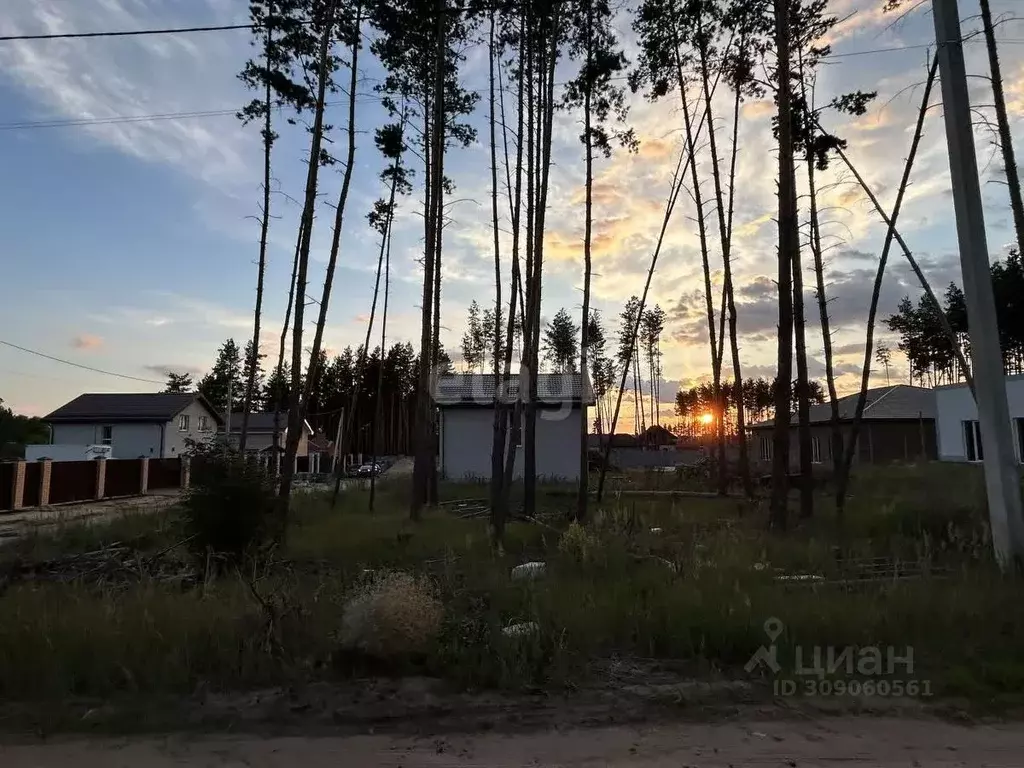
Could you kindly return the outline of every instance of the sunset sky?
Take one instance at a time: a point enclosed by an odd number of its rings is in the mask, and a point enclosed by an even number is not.
[[[0,233],[4,278],[0,284],[0,340],[84,365],[160,383],[166,370],[205,372],[225,338],[248,338],[255,287],[262,155],[257,129],[242,126],[231,112],[250,97],[235,76],[250,52],[248,31],[117,39],[0,42]],[[900,23],[880,11],[882,0],[833,0],[833,11],[845,19],[832,32],[833,56],[820,68],[816,101],[854,90],[878,90],[868,115],[851,120],[828,114],[823,122],[849,141],[849,155],[890,208],[912,131],[934,32],[928,4]],[[678,97],[652,104],[634,95],[629,120],[641,142],[638,152],[598,161],[594,233],[596,307],[612,326],[626,298],[642,289],[680,144]],[[744,375],[774,375],[777,293],[775,285],[775,160],[769,102],[749,101],[742,108],[734,252]],[[464,81],[483,95],[473,121],[481,133],[476,145],[449,153],[447,169],[457,187],[445,235],[442,298],[443,343],[455,353],[470,301],[493,302],[485,49],[469,51]],[[884,231],[866,198],[836,163],[821,183],[829,256],[829,291],[841,387],[849,391],[859,375],[866,309]],[[373,89],[383,71],[363,49],[357,165],[326,338],[330,350],[360,343],[370,302],[378,246],[364,215],[384,191],[371,131],[386,118]],[[682,194],[652,287],[652,299],[668,312],[662,396],[665,400],[709,374],[699,249],[692,201]],[[116,30],[246,22],[245,0],[2,0],[0,34]],[[565,306],[578,317],[582,298],[582,151],[578,113],[562,112],[556,118],[546,253],[544,318]],[[941,110],[931,110],[900,228],[938,291],[960,277]],[[0,345],[0,397],[18,412],[42,415],[82,392],[156,391],[159,384],[104,376]],[[280,332],[305,170],[305,132],[283,125],[273,164],[276,183],[265,322],[274,337]],[[415,197],[402,202],[394,238],[391,337],[416,342],[423,227]],[[1001,162],[988,129],[978,125],[977,138],[992,259],[1002,257],[1013,236]],[[1024,152],[1024,20],[999,25],[1003,66],[1019,154]],[[340,170],[323,172],[309,293],[318,297],[330,239],[330,209],[340,188]],[[991,103],[984,46],[977,37],[965,46],[973,100],[981,108]],[[908,267],[894,252],[883,293],[882,318],[905,293],[919,294]],[[225,114],[70,125],[66,121],[213,111]],[[978,28],[976,0],[960,0],[965,34]],[[820,333],[808,338],[813,376],[823,376]],[[621,15],[616,25],[631,60],[636,50],[628,16]],[[996,16],[1019,10],[1019,0],[993,0]],[[894,375],[906,381],[905,361],[896,356]],[[808,329],[817,329],[816,310],[808,306]],[[715,104],[724,129],[727,103]],[[328,121],[342,124],[340,105]]]

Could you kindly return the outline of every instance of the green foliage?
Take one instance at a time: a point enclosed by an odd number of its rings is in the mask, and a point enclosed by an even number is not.
[[[238,564],[264,546],[270,538],[276,505],[275,482],[259,465],[220,441],[189,445],[189,454],[192,464],[191,484],[182,502],[182,519],[185,532],[190,538],[190,547],[200,559],[211,553],[231,564]]]
[[[545,328],[543,337],[544,359],[552,365],[556,373],[577,373],[579,360],[579,327],[563,307],[555,315]]]
[[[24,458],[24,445],[44,444],[49,442],[49,428],[40,418],[17,415],[9,408],[3,406],[3,401],[0,397],[0,458]]]
[[[167,371],[167,381],[164,392],[169,393],[186,393],[195,391],[195,385],[191,373],[178,373],[171,371]]]
[[[211,371],[201,379],[198,385],[198,391],[204,395],[218,413],[225,413],[229,408],[233,411],[240,410],[243,402],[245,385],[243,378],[241,352],[233,338],[225,341],[219,350],[217,358]]]

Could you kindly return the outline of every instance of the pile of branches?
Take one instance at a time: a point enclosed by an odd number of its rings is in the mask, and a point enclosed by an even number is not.
[[[144,554],[120,542],[116,542],[93,551],[66,555],[47,560],[16,560],[0,569],[0,594],[14,584],[29,582],[83,583],[102,587],[122,587],[144,581],[156,581],[179,585],[184,589],[193,587],[201,582],[201,576],[191,565],[171,552],[186,542],[179,542],[154,554]]]

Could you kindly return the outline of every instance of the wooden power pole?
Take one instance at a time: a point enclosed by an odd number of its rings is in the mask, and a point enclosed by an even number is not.
[[[1017,463],[1015,457],[990,267],[981,190],[972,127],[971,113],[957,0],[933,0],[933,7],[953,195],[964,290],[967,308],[971,355],[984,458],[984,470],[993,542],[996,557],[1004,569],[1015,563],[1024,563],[1024,516]]]

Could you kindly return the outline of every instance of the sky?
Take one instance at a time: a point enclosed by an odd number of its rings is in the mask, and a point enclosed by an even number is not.
[[[212,365],[218,346],[231,336],[241,344],[252,335],[262,178],[262,148],[257,128],[240,124],[233,111],[251,98],[236,75],[253,52],[247,30],[142,37],[0,43],[0,264],[0,340],[59,359],[133,378],[106,376],[0,344],[0,398],[17,412],[42,416],[83,392],[157,391],[169,370],[201,375]],[[820,68],[815,88],[816,103],[854,90],[878,90],[867,115],[851,119],[827,112],[822,122],[849,142],[848,155],[890,209],[913,131],[934,32],[929,3],[898,23],[880,11],[882,0],[832,0],[832,9],[842,20],[829,36],[834,56]],[[642,94],[629,94],[629,123],[641,142],[636,153],[621,151],[596,162],[593,293],[610,333],[627,298],[642,290],[681,144],[678,96],[651,103]],[[752,99],[742,105],[733,253],[744,376],[774,376],[777,319],[775,189],[777,163],[770,127],[772,104]],[[472,121],[480,137],[467,148],[451,150],[445,163],[456,185],[445,231],[442,291],[442,341],[455,357],[470,301],[494,302],[485,49],[469,49],[462,80],[483,95]],[[870,204],[837,162],[819,182],[827,255],[827,283],[840,389],[849,392],[859,382],[866,312],[884,229]],[[360,57],[357,156],[325,338],[329,353],[363,342],[379,245],[364,216],[385,192],[372,130],[387,119],[373,88],[384,73],[365,48]],[[649,297],[666,310],[662,400],[708,377],[710,368],[695,207],[684,191],[669,227]],[[2,0],[0,35],[135,29],[245,23],[246,0]],[[549,319],[562,306],[579,317],[582,301],[583,166],[579,113],[561,112],[555,118],[542,316]],[[937,88],[899,228],[938,292],[960,275],[940,99]],[[307,137],[302,127],[282,124],[274,153],[274,188],[264,321],[266,352],[277,355],[306,168]],[[418,341],[422,238],[416,191],[400,205],[393,242],[389,341]],[[1017,0],[994,0],[1003,69],[1018,155],[1024,155],[1024,21]],[[1000,156],[979,116],[976,140],[984,190],[990,257],[1001,258],[1014,237]],[[322,172],[311,264],[310,294],[319,299],[341,173],[337,167]],[[965,46],[972,101],[980,117],[992,114],[985,46],[976,38]],[[880,318],[892,312],[901,296],[921,293],[901,255],[894,253],[886,274]],[[824,375],[814,295],[808,293],[808,347],[812,377]],[[636,41],[627,15],[614,24],[628,56],[635,59]],[[965,35],[979,28],[976,0],[960,0]],[[729,150],[725,94],[715,100],[722,148]],[[895,356],[892,379],[906,382],[906,362]],[[334,106],[327,120],[343,125],[342,106]],[[573,64],[564,64],[558,80],[572,76]],[[885,384],[884,372],[874,371],[872,384]]]

